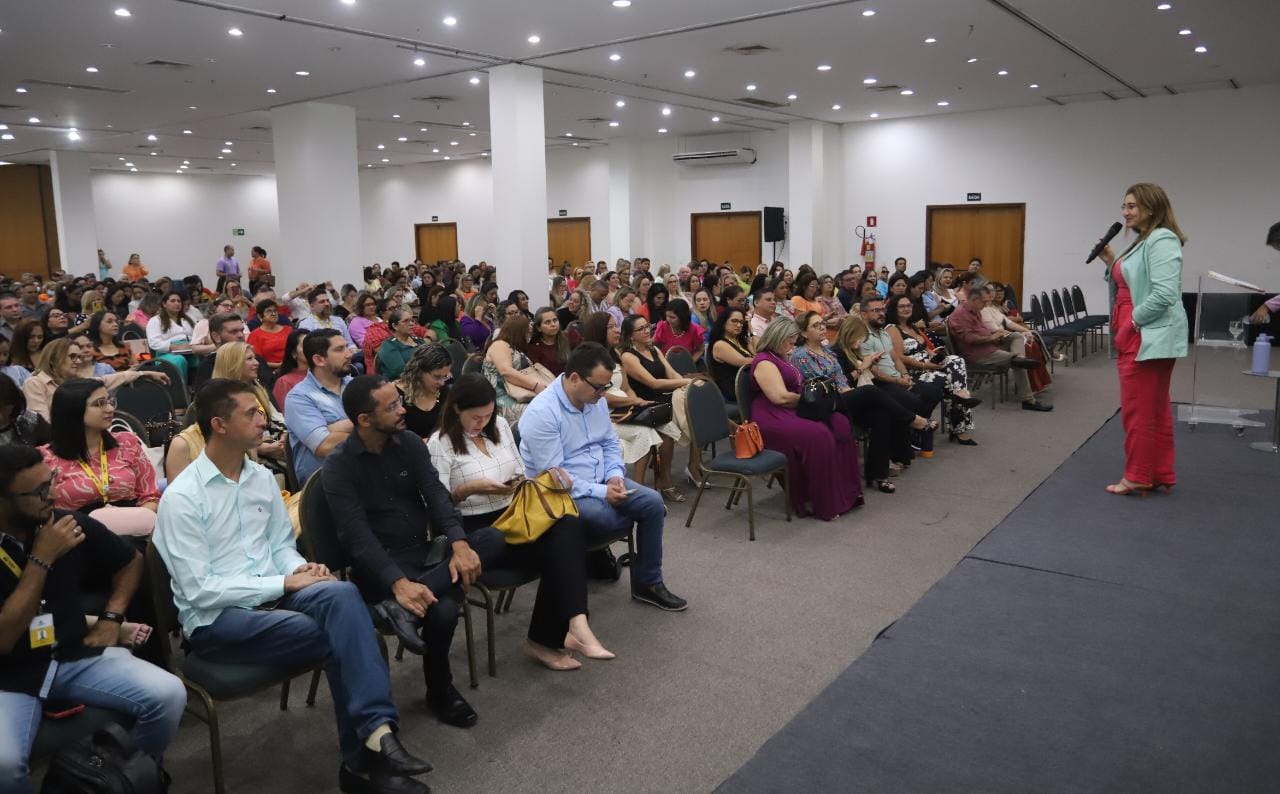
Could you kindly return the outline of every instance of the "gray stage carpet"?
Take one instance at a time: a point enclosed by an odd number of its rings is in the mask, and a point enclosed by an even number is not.
[[[1246,446],[1270,434],[1269,426],[1238,439],[1222,426],[1177,431],[1179,483],[1171,495],[1120,498],[1100,489],[1121,474],[1122,436],[1118,415],[1106,423],[913,607],[718,790],[725,793],[789,791],[1280,791],[1280,756],[1273,747],[1280,734],[1280,461]]]

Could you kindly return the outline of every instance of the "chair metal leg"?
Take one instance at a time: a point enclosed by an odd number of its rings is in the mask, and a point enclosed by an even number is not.
[[[688,514],[686,521],[686,528],[690,527],[693,518],[707,485],[708,475],[704,472],[700,481],[698,491],[695,497],[695,500]]]
[[[405,647],[402,641],[398,641],[397,648],[395,655],[395,660],[399,662],[403,661]]]
[[[214,788],[215,794],[225,794],[225,784],[223,770],[220,730],[216,709],[212,698],[202,689],[188,685],[188,689],[195,692],[200,698],[204,706],[206,714],[205,719],[209,729],[210,736],[211,758],[213,768]]]
[[[789,488],[789,476],[784,468],[778,476],[782,486],[784,498],[785,512],[786,521],[790,523],[792,516],[790,507]]]
[[[469,602],[464,598],[461,608],[464,625],[464,633],[467,652],[470,685],[472,689],[478,688],[479,684],[475,658],[475,654],[473,628]]]
[[[749,535],[749,541],[755,541],[754,513],[753,500],[753,491],[750,479],[745,477],[741,477],[742,482],[745,487],[748,505]]]
[[[385,664],[389,664],[389,654],[387,645],[385,639],[380,632],[374,632],[379,646],[379,650]],[[317,670],[317,677],[313,681],[312,698],[308,705],[313,705],[314,701],[314,692],[315,688],[318,683],[318,676],[319,670]]]
[[[280,707],[280,711],[287,711],[291,680],[286,680],[281,684]]]
[[[314,706],[322,673],[322,669],[318,666],[313,672],[306,701],[306,706]],[[386,657],[385,643],[382,643],[384,662]]]
[[[496,677],[495,625],[494,617],[495,612],[491,597],[487,590],[480,590],[485,598],[486,618],[486,631],[488,666],[488,673],[490,677]]]

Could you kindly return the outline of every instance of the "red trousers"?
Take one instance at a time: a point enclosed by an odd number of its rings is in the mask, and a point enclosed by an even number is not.
[[[1126,319],[1117,332],[1115,343],[1119,354],[1118,363],[1122,422],[1125,434],[1125,479],[1137,484],[1172,484],[1176,483],[1173,422],[1170,395],[1170,379],[1176,359],[1136,360],[1141,338]]]

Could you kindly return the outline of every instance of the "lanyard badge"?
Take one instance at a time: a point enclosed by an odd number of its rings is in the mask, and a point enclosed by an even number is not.
[[[52,613],[40,613],[33,618],[29,626],[30,646],[32,650],[55,645],[56,639]]]

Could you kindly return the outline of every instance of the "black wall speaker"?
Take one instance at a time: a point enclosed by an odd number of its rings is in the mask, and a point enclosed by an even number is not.
[[[764,242],[777,242],[785,240],[784,217],[783,207],[763,207]]]

